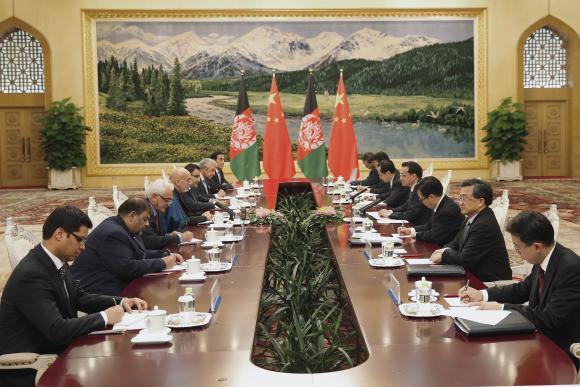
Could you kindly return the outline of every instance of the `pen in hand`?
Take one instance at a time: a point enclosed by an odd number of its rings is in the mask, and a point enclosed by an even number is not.
[[[463,288],[463,291],[466,292],[469,286],[470,279],[469,281],[469,278]],[[465,301],[466,297],[464,294],[461,298],[462,302],[467,302]]]

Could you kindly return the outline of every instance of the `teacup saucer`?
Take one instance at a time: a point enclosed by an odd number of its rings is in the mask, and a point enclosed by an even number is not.
[[[206,241],[201,244],[202,249],[203,248],[208,248],[219,247],[223,247],[224,245],[221,241],[217,242],[210,242]]]
[[[168,335],[171,331],[171,329],[167,327],[164,327],[162,331],[155,333],[150,333],[147,328],[140,330],[138,334],[139,335],[148,336],[146,337],[161,336]]]
[[[168,343],[172,341],[172,335],[168,334],[162,334],[148,335],[138,334],[131,339],[131,343],[140,345],[141,344],[145,345],[146,344],[161,344]]]
[[[178,279],[180,281],[204,281],[207,277],[203,271],[198,272],[200,273],[194,274],[189,274],[185,273],[181,275]]]

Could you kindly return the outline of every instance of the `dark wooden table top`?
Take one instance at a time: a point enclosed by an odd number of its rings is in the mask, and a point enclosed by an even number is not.
[[[136,279],[124,290],[123,295],[140,297],[170,313],[178,312],[177,298],[184,293],[184,287],[192,287],[197,298],[196,307],[198,311],[208,311],[211,285],[218,279],[223,302],[207,327],[172,331],[173,343],[163,345],[133,346],[129,341],[137,332],[103,336],[88,336],[77,338],[42,377],[39,386],[279,386],[364,386],[562,384],[574,383],[576,374],[574,366],[567,354],[539,332],[531,335],[468,339],[458,333],[450,318],[412,319],[402,316],[387,294],[390,272],[400,281],[402,300],[407,303],[407,294],[416,278],[407,278],[405,269],[376,269],[369,266],[361,248],[348,246],[349,225],[329,225],[328,230],[329,239],[337,260],[340,273],[370,354],[369,359],[362,364],[349,370],[319,374],[284,374],[264,370],[252,364],[250,358],[269,242],[269,227],[248,227],[245,240],[236,245],[237,261],[230,272],[210,276],[204,283],[195,284],[178,282],[179,273]],[[433,287],[442,294],[456,295],[466,278],[433,278]],[[261,205],[274,207],[279,181],[265,181]],[[413,241],[403,245],[409,254],[428,256],[438,246]],[[193,254],[205,261],[205,251],[196,245],[181,248],[182,255],[189,257]],[[312,184],[318,205],[328,204],[319,184]],[[391,225],[380,225],[379,231],[386,234],[393,231]],[[202,237],[206,228],[193,227],[196,237]],[[483,284],[469,274],[471,284],[481,288]]]

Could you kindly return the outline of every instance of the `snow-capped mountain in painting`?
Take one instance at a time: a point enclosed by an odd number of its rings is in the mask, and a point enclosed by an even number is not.
[[[394,36],[369,28],[363,28],[345,38],[336,32],[322,32],[314,37],[307,38],[296,33],[285,32],[270,26],[259,26],[238,37],[213,33],[203,37],[190,30],[173,36],[157,36],[143,31],[134,25],[124,27],[117,26],[98,37],[97,54],[99,60],[107,59],[112,55],[121,61],[125,60],[130,63],[136,61],[139,67],[160,66],[167,70],[171,69],[175,57],[179,58],[185,78],[214,79],[236,77],[243,68],[248,74],[263,74],[275,69],[282,72],[300,70],[350,59],[362,59],[374,61],[381,61],[415,48],[441,43],[439,39],[420,35]]]

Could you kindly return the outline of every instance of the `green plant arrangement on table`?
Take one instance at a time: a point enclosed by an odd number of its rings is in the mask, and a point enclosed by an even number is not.
[[[488,123],[482,128],[486,131],[486,136],[482,140],[486,145],[487,150],[486,154],[493,160],[492,165],[492,176],[498,180],[522,180],[521,167],[521,154],[526,143],[525,137],[529,134],[526,128],[526,114],[523,109],[523,105],[519,103],[513,103],[511,97],[502,100],[499,106],[494,110],[488,113]]]
[[[330,223],[339,224],[343,223],[343,216],[342,212],[336,209],[331,206],[325,206],[317,208],[315,211],[313,211],[311,216],[315,222],[319,223],[322,225]]]
[[[41,146],[44,152],[44,158],[50,170],[49,188],[56,189],[78,188],[80,184],[80,172],[78,168],[83,167],[86,163],[86,157],[83,148],[86,132],[92,130],[84,124],[84,119],[80,113],[81,109],[71,102],[69,97],[59,101],[54,101],[42,121],[44,128],[41,133],[42,141]]]
[[[355,366],[367,359],[368,353],[358,332],[353,311],[338,274],[335,260],[329,244],[324,217],[332,218],[335,214],[318,215],[312,209],[314,202],[312,193],[278,196],[277,209],[283,214],[286,221],[273,226],[258,318],[258,322],[251,360],[257,365],[273,371],[295,373],[315,373],[337,371]]]

